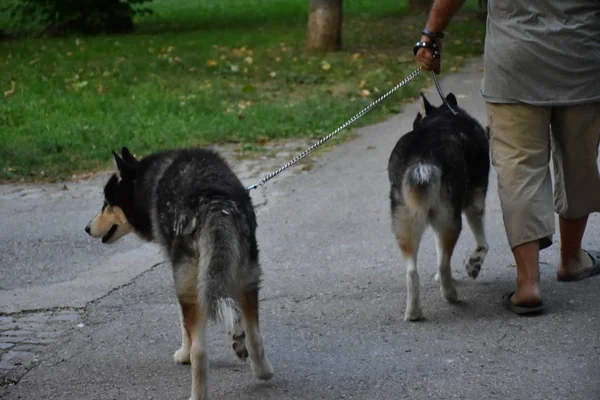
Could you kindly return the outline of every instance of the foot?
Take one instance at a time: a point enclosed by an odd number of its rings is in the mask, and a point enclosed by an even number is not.
[[[173,357],[175,361],[176,362],[182,364],[190,364],[190,349],[188,348],[183,348],[184,347],[181,348],[175,352]]]
[[[531,302],[521,302],[515,298],[516,294],[515,292],[510,292],[503,295],[502,299],[502,303],[505,308],[510,311],[516,314],[521,315],[526,315],[537,314],[541,313],[544,309],[544,305],[541,299],[535,300]]]
[[[557,272],[557,280],[564,282],[581,280],[595,275],[600,274],[600,252],[591,250],[588,251],[580,250],[579,257],[574,257],[571,261],[561,263],[561,264]]]

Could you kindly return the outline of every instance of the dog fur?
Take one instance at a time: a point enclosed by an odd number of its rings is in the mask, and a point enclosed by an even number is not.
[[[453,93],[445,98],[458,115],[453,114],[445,105],[435,107],[422,95],[424,114],[418,113],[413,125],[413,130],[399,139],[389,158],[388,172],[391,188],[390,192],[392,225],[398,244],[406,261],[407,299],[405,320],[416,321],[423,317],[420,299],[419,275],[417,269],[417,255],[422,235],[428,225],[435,231],[438,257],[438,273],[436,277],[440,282],[442,295],[450,302],[458,301],[457,291],[452,278],[451,267],[451,258],[462,228],[462,213],[465,214],[476,241],[476,246],[465,263],[467,274],[474,279],[478,276],[488,250],[484,229],[485,200],[487,191],[490,167],[488,138],[484,129],[478,122],[459,107]]]
[[[113,152],[118,172],[110,177],[104,189],[104,204],[100,212],[86,227],[86,232],[104,243],[112,243],[132,231],[144,240],[159,243],[172,266],[176,294],[179,302],[182,337],[182,347],[173,354],[176,362],[191,363],[192,373],[191,400],[207,400],[208,363],[205,339],[208,320],[218,320],[226,325],[235,354],[242,360],[249,356],[252,370],[259,379],[266,380],[272,378],[273,370],[266,356],[259,328],[259,287],[261,274],[255,233],[257,224],[254,209],[249,194],[222,157],[215,152],[204,149],[182,149],[153,154],[138,161],[127,149],[123,148],[120,156]]]

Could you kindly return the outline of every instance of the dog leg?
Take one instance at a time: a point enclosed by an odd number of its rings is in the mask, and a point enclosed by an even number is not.
[[[208,400],[207,382],[208,368],[208,359],[206,349],[207,314],[197,302],[192,304],[187,304],[182,307],[182,312],[185,325],[190,335],[190,357],[192,373],[192,387],[190,400]]]
[[[447,231],[436,234],[436,242],[438,258],[438,277],[442,294],[450,302],[458,302],[458,293],[453,281],[451,269],[451,259],[453,251],[460,233],[455,230],[451,229]]]
[[[484,227],[485,213],[485,194],[479,194],[475,199],[474,204],[469,207],[465,212],[467,220],[476,242],[476,248],[473,250],[465,264],[466,271],[469,276],[474,279],[478,276],[487,254],[489,247],[486,239]]]
[[[254,289],[243,294],[240,302],[243,315],[243,319],[246,336],[246,344],[251,362],[251,368],[255,376],[262,380],[269,380],[273,375],[273,369],[265,353],[262,338],[259,329],[259,308],[258,289]]]
[[[425,216],[414,213],[404,206],[398,206],[393,212],[393,221],[394,229],[398,244],[403,254],[406,264],[407,300],[405,314],[405,321],[417,321],[423,318],[422,308],[420,302],[420,281],[417,269],[417,255],[420,241],[426,225]]]
[[[439,211],[432,220],[432,226],[436,233],[436,241],[438,261],[438,275],[440,283],[440,288],[443,295],[449,302],[454,302],[458,301],[458,296],[456,288],[453,281],[451,267],[451,260],[455,246],[459,237],[461,229],[461,222],[460,215],[456,219],[449,210],[447,212]]]
[[[177,350],[174,354],[174,358],[175,362],[183,364],[190,364],[190,334],[186,326],[184,318],[184,314],[183,310],[185,306],[180,302],[179,307],[180,323],[181,329],[182,341],[181,348]]]
[[[236,355],[241,361],[245,361],[249,355],[248,351],[246,347],[246,335],[243,326],[242,322],[239,315],[232,330],[229,334],[230,339],[232,347]]]

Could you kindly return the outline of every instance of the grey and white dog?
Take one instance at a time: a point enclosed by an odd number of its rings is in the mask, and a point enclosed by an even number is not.
[[[450,302],[458,301],[457,291],[452,278],[450,261],[462,228],[462,213],[465,214],[476,241],[476,245],[465,265],[468,275],[474,279],[478,276],[488,250],[484,229],[484,214],[490,167],[489,142],[484,129],[478,122],[459,107],[454,94],[449,94],[445,100],[458,112],[456,116],[444,105],[435,108],[422,95],[423,114],[418,113],[411,131],[400,138],[390,156],[388,168],[393,231],[406,262],[407,300],[405,319],[412,321],[421,319],[423,314],[421,309],[419,275],[417,269],[417,255],[422,235],[429,225],[435,230],[438,258],[438,275],[443,296]]]
[[[224,323],[229,333],[233,348],[240,359],[250,358],[252,371],[257,378],[267,380],[273,376],[273,370],[265,354],[259,327],[259,287],[261,274],[255,233],[257,225],[255,213],[249,194],[221,156],[215,152],[204,149],[182,149],[153,154],[138,161],[127,149],[123,148],[120,156],[113,152],[118,171],[111,176],[104,188],[104,203],[100,212],[85,228],[87,233],[105,243],[112,243],[128,233],[134,232],[144,240],[159,243],[172,266],[176,293],[180,307],[182,346],[174,355],[175,361],[182,363],[191,363],[192,371],[191,400],[206,400],[208,363],[205,337],[209,319]]]

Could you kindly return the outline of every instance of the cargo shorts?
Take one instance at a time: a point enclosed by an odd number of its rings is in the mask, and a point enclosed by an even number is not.
[[[598,168],[598,149],[600,137],[600,102],[577,105],[561,106],[534,106],[521,103],[511,104],[486,103],[490,129],[491,159],[498,178],[498,190],[507,237],[511,248],[536,240],[540,240],[540,248],[550,247],[555,229],[555,213],[567,219],[579,219],[591,213],[600,211],[600,176]],[[551,158],[554,172],[554,186],[550,170]]]

